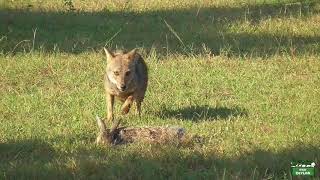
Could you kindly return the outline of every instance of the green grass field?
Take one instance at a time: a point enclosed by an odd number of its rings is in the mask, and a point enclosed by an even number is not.
[[[315,161],[319,169],[320,157],[320,4],[315,1],[261,0],[193,1],[189,0],[171,1],[105,1],[101,0],[87,1],[78,0],[68,1],[15,0],[17,1],[0,1],[0,179],[294,179],[290,173],[290,162],[297,159]],[[102,147],[94,144],[98,129],[94,116],[106,117],[106,106],[104,97],[103,78],[106,61],[102,51],[103,45],[112,49],[138,47],[149,67],[150,82],[143,107],[143,115],[140,119],[132,112],[122,120],[125,126],[160,126],[171,125],[184,127],[188,134],[203,136],[203,142],[180,146],[137,143],[112,147]],[[119,117],[119,102],[116,108],[116,117]],[[317,168],[317,179],[320,173]]]

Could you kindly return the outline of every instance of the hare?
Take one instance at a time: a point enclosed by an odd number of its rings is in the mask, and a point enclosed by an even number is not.
[[[99,129],[100,130],[96,141],[97,144],[101,144],[108,145],[108,144],[115,145],[119,144],[132,143],[137,141],[141,142],[156,143],[180,143],[183,139],[185,134],[185,130],[180,127],[150,127],[130,128],[124,127],[118,128],[120,121],[115,122],[112,126],[111,129],[107,129],[104,121],[97,116],[96,118]]]

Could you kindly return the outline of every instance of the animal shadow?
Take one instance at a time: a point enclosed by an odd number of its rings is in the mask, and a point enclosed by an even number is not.
[[[185,107],[177,109],[169,109],[166,107],[162,108],[162,111],[159,113],[161,117],[166,118],[174,118],[178,119],[195,121],[195,122],[203,120],[203,121],[208,120],[216,120],[220,119],[225,120],[229,120],[233,118],[231,117],[248,116],[248,113],[246,109],[238,107],[211,107],[206,105],[204,106],[193,106]]]

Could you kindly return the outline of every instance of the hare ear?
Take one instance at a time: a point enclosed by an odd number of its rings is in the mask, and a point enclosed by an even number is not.
[[[127,53],[127,55],[129,59],[130,60],[134,60],[137,52],[137,48],[134,48],[134,49]]]
[[[100,132],[102,133],[106,131],[106,126],[104,122],[103,123],[103,119],[102,121],[97,115],[96,118],[97,122]]]
[[[107,61],[109,61],[114,57],[113,53],[108,50],[107,48],[103,48],[107,58]]]
[[[110,132],[112,133],[116,132],[115,131],[118,127],[120,125],[121,119],[119,119],[115,121],[112,125]]]

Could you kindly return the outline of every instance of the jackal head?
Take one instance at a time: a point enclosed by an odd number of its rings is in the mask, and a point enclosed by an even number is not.
[[[116,85],[117,89],[122,92],[126,91],[128,87],[128,86],[134,78],[135,74],[135,65],[136,49],[134,49],[127,53],[113,53],[108,50],[108,49],[104,48],[105,53],[107,58],[107,66],[106,70],[107,76],[112,83]]]

